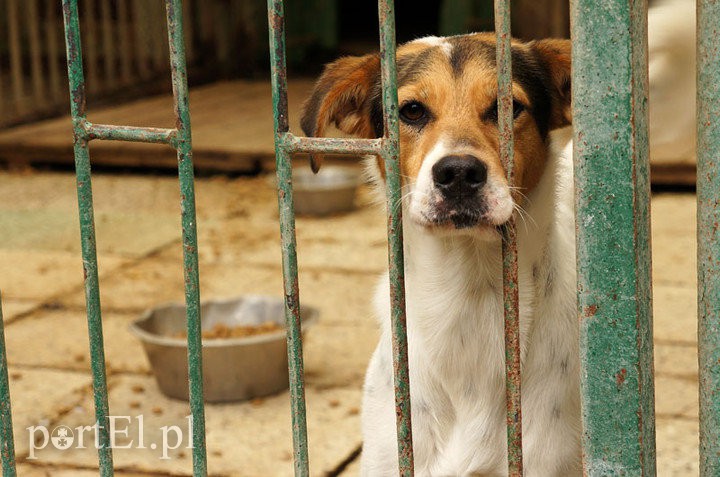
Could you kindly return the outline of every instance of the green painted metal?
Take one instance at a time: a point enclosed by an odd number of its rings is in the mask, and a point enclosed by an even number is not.
[[[720,3],[709,0],[698,0],[697,21],[698,28],[697,73],[697,123],[698,127],[697,144],[697,205],[698,327],[700,411],[700,476],[707,477],[720,475],[720,233],[718,229],[720,218],[719,192],[720,188],[720,159],[717,154],[720,147],[720,39],[716,28],[720,23]]]
[[[392,315],[396,410],[398,430],[399,471],[402,476],[413,476],[412,433],[406,327],[402,227],[402,214],[400,205],[399,140],[398,107],[395,55],[396,47],[394,2],[390,0],[379,0],[381,68],[385,138],[372,140],[354,139],[305,138],[293,136],[289,131],[287,104],[287,84],[284,1],[280,0],[268,0],[268,18],[270,29],[270,43],[278,192],[287,325],[291,404],[296,475],[308,475],[307,436],[299,310],[299,298],[292,184],[291,155],[297,152],[314,153],[363,154],[381,155],[386,165],[387,176],[390,283]]]
[[[271,73],[276,155],[276,167],[283,268],[289,373],[295,475],[305,477],[309,474],[305,393],[298,277],[292,179],[291,151],[286,148],[282,138],[289,131],[288,116],[284,2],[280,0],[268,0],[269,39],[270,43]]]
[[[85,84],[82,66],[82,55],[77,0],[62,0],[64,19],[72,120],[74,133],[74,148],[79,209],[81,242],[83,264],[88,325],[96,421],[98,425],[98,449],[100,474],[104,477],[113,476],[113,461],[108,428],[108,418],[109,412],[99,287],[90,161],[87,136],[83,125],[86,119]]]
[[[63,0],[74,141],[84,271],[96,418],[99,425],[99,461],[100,475],[113,476],[113,465],[107,421],[109,415],[97,262],[92,197],[90,161],[88,143],[94,139],[131,141],[167,144],[177,149],[181,199],[186,307],[188,335],[188,350],[190,405],[193,422],[193,475],[207,476],[207,462],[205,440],[205,424],[202,379],[202,352],[196,219],[190,121],[181,0],[166,0],[166,5],[173,89],[177,129],[146,128],[93,124],[87,120],[85,106],[86,96],[83,69],[77,0]]]
[[[521,355],[519,323],[518,256],[515,221],[511,219],[503,228],[503,239],[502,243],[505,346],[507,430],[508,460],[508,474],[512,477],[523,475],[522,444],[521,381],[520,359]],[[496,35],[496,55],[498,90],[498,124],[500,140],[500,157],[510,185],[514,185],[514,142],[513,131],[514,125],[512,83],[511,29],[510,0],[495,0],[494,12]]]
[[[395,12],[393,0],[379,0],[381,73],[384,128],[385,134],[382,157],[386,167],[386,185],[388,224],[389,270],[391,316],[393,335],[392,339],[397,433],[399,464],[399,472],[401,476],[410,476],[414,474],[414,462],[412,442],[411,408],[406,316],[402,213],[401,176],[399,158],[399,132],[396,57]]]
[[[183,26],[183,9],[182,0],[166,0],[166,7],[174,103],[177,130],[176,135],[176,142],[181,199],[181,213],[187,329],[189,377],[189,389],[190,407],[193,420],[193,472],[195,476],[207,476],[207,461],[205,435],[205,418],[203,394],[202,347],[197,236],[197,223],[195,205],[194,178],[187,73]]]
[[[655,475],[655,451],[652,322],[647,115],[647,3],[642,0],[575,0],[571,6],[573,47],[573,105],[577,240],[578,304],[582,369],[581,386],[583,429],[584,469],[587,475]]]
[[[3,477],[16,477],[14,441],[12,419],[10,392],[9,388],[8,369],[4,331],[4,323],[2,309],[2,300],[0,294],[0,456],[2,463],[2,471]]]

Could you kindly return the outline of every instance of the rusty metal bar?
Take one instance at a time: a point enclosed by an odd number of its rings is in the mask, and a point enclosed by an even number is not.
[[[413,476],[413,463],[410,395],[405,314],[404,275],[402,235],[402,219],[400,203],[400,178],[398,157],[399,141],[396,67],[395,62],[395,31],[394,2],[390,0],[379,0],[381,68],[385,138],[375,140],[312,138],[298,138],[289,133],[287,106],[287,79],[285,41],[284,4],[282,0],[268,0],[268,15],[270,30],[270,46],[278,187],[288,341],[288,352],[290,367],[290,386],[296,475],[308,475],[307,435],[302,366],[302,341],[300,331],[299,298],[294,217],[293,213],[291,155],[297,153],[375,154],[383,156],[387,172],[390,287],[392,309],[393,351],[395,375],[395,397],[398,432],[399,469],[401,476]]]
[[[291,152],[284,147],[283,136],[288,133],[287,71],[286,67],[284,2],[280,0],[268,0],[268,9],[272,94],[274,118],[277,181],[283,268],[289,373],[295,475],[304,477],[309,475],[306,412],[299,292],[292,180]]]
[[[134,127],[128,126],[120,126],[100,124],[93,124],[87,121],[83,121],[82,126],[85,136],[88,141],[93,139],[122,141],[169,144],[176,148],[178,137],[178,131],[174,129]]]
[[[112,453],[108,431],[109,426],[104,424],[108,416],[107,392],[96,254],[88,141],[96,139],[165,143],[177,148],[181,201],[187,328],[190,407],[192,416],[193,476],[207,476],[202,369],[202,350],[196,220],[187,77],[183,33],[182,0],[165,0],[177,130],[106,125],[93,125],[87,121],[85,107],[86,92],[83,71],[77,0],[63,0],[72,114],[75,144],[76,171],[80,212],[83,258],[86,280],[86,293],[95,399],[96,416],[99,424],[100,475],[109,476],[113,474]]]
[[[698,319],[699,385],[700,396],[699,422],[700,436],[700,476],[705,477],[720,475],[720,232],[717,227],[720,222],[720,204],[718,199],[720,188],[720,159],[717,154],[720,143],[720,50],[720,38],[717,33],[717,27],[720,23],[720,5],[716,1],[697,0],[697,129],[697,217]]]
[[[2,463],[2,471],[3,477],[16,477],[15,455],[11,405],[11,399],[9,387],[8,370],[4,331],[4,324],[2,310],[2,300],[0,294],[0,456]]]
[[[280,135],[279,140],[283,148],[291,153],[312,153],[335,154],[379,155],[383,153],[384,143],[382,139],[349,139],[299,137],[287,132]]]
[[[395,9],[393,0],[379,0],[379,16],[380,46],[384,136],[382,157],[386,167],[386,185],[388,224],[389,271],[393,359],[397,437],[399,464],[399,475],[408,477],[414,475],[414,461],[411,416],[410,377],[408,362],[403,239],[401,180],[399,157],[399,132],[396,59]]]
[[[205,413],[203,396],[202,343],[199,283],[199,266],[197,242],[197,224],[195,199],[188,84],[183,27],[183,13],[182,0],[165,0],[174,102],[177,128],[177,152],[181,199],[182,231],[187,327],[190,408],[193,420],[193,475],[197,476],[207,476],[207,462],[205,432]]]
[[[582,432],[585,475],[625,475],[652,476],[656,474],[655,451],[652,318],[647,111],[647,2],[620,0],[575,0],[571,5],[573,48],[572,98],[573,104],[578,286],[578,311],[580,324]]]
[[[82,124],[86,119],[86,93],[82,62],[82,57],[77,0],[62,0],[65,29],[71,109],[74,133],[74,146],[82,252],[89,337],[96,421],[98,425],[98,449],[100,474],[104,477],[113,476],[113,460],[108,421],[109,411],[99,286],[90,161],[88,145]]]
[[[521,387],[519,312],[518,265],[517,237],[514,218],[503,226],[502,254],[503,258],[503,283],[506,385],[506,413],[508,460],[508,474],[512,477],[520,477],[523,473],[522,440]],[[498,124],[500,140],[500,157],[506,173],[509,186],[514,184],[514,142],[513,131],[514,125],[512,83],[511,19],[510,8],[510,0],[495,0],[494,5],[496,38],[496,55],[498,91]]]

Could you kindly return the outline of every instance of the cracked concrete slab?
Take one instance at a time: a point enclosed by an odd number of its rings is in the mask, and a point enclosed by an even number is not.
[[[132,446],[126,449],[118,448],[114,450],[115,468],[126,471],[169,473],[176,475],[192,475],[191,452],[188,448],[188,404],[168,399],[161,395],[148,377],[130,376],[118,376],[111,379],[110,406],[112,416],[126,416],[131,419],[116,418],[116,446]],[[217,476],[248,475],[253,476],[292,475],[292,448],[289,399],[287,392],[276,396],[244,403],[206,405],[206,419],[209,474]],[[312,475],[321,475],[331,470],[355,448],[359,441],[359,418],[358,411],[360,392],[354,389],[335,388],[321,392],[310,387],[307,391],[309,449]],[[46,465],[56,464],[91,465],[97,460],[94,448],[60,450],[50,446],[37,452],[38,460]],[[91,425],[94,420],[91,398],[63,417],[62,424],[74,429],[79,426]],[[143,416],[142,437],[144,449],[138,448],[140,436],[139,414]],[[162,459],[165,442],[168,448],[176,443],[178,435],[182,435],[178,449],[165,448],[166,459]],[[177,431],[170,430],[169,426],[177,426]],[[127,436],[121,433],[128,428]]]

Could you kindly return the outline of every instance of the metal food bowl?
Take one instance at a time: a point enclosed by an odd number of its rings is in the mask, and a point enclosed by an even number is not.
[[[220,402],[244,400],[270,395],[288,388],[288,366],[283,299],[254,296],[245,296],[237,299],[208,301],[201,305],[201,326],[204,331],[213,329],[218,324],[230,327],[242,325],[254,326],[269,322],[277,323],[283,329],[245,337],[203,339],[203,381],[205,402]],[[189,400],[187,341],[182,335],[186,330],[185,304],[172,303],[148,311],[140,318],[131,324],[130,329],[142,342],[160,389],[168,397],[184,400]],[[317,311],[309,307],[302,307],[301,312],[303,331],[317,319]]]
[[[320,216],[349,211],[354,208],[354,201],[357,188],[360,182],[361,173],[358,168],[346,166],[326,165],[316,174],[305,168],[293,170],[293,195],[296,214]]]

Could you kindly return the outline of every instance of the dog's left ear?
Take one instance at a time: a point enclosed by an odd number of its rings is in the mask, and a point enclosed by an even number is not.
[[[301,125],[303,132],[309,137],[323,137],[327,127],[332,124],[345,133],[364,138],[374,138],[375,130],[371,121],[371,92],[380,75],[380,62],[378,54],[372,54],[360,57],[344,57],[326,66],[310,97],[303,106]],[[314,173],[320,168],[321,155],[312,155],[311,163]]]
[[[550,121],[550,130],[570,125],[572,121],[571,100],[571,40],[559,39],[547,39],[532,42],[531,46],[536,52],[549,76],[552,90],[552,111]]]

